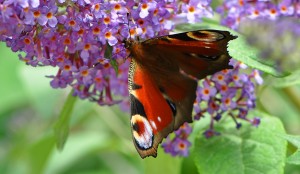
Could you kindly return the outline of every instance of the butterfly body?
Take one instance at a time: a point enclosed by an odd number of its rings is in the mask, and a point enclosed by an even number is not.
[[[157,153],[157,147],[168,134],[177,129],[185,122],[192,122],[192,111],[193,105],[196,95],[197,82],[194,78],[201,79],[218,71],[231,67],[228,65],[230,57],[227,51],[227,45],[228,41],[236,38],[226,31],[208,30],[195,31],[166,36],[150,39],[142,42],[130,41],[126,43],[127,48],[130,53],[131,61],[129,76],[129,89],[131,105],[131,120],[132,134],[135,146],[141,157],[152,156],[156,157]]]

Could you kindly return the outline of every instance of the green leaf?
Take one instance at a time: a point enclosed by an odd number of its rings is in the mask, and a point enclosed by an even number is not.
[[[283,139],[284,138],[298,148],[300,148],[300,136],[288,135],[282,135]]]
[[[38,174],[43,173],[45,167],[50,157],[55,143],[53,135],[48,135],[44,137],[31,146],[29,150],[30,156],[30,161],[31,171],[30,173],[34,174]]]
[[[279,88],[283,88],[291,86],[300,84],[300,70],[298,70],[291,73],[291,74],[285,77],[276,79],[273,82],[272,80],[272,85]]]
[[[68,173],[64,171],[76,168],[80,168],[80,166],[85,164],[89,160],[88,156],[97,156],[98,158],[104,154],[101,153],[106,153],[110,151],[108,148],[110,144],[110,137],[105,133],[93,130],[87,130],[83,131],[74,132],[69,138],[64,150],[60,152],[54,151],[51,158],[48,162],[48,167],[44,173],[57,174]],[[78,171],[76,172],[69,172],[72,173],[81,173]],[[101,169],[101,164],[97,163],[100,167]]]
[[[298,150],[294,153],[288,157],[287,156],[286,162],[292,164],[300,165],[300,136],[288,135],[282,135],[282,137],[292,144],[298,148]]]
[[[110,59],[110,63],[114,69],[117,75],[118,75],[118,64],[116,60],[114,59]]]
[[[190,156],[183,158],[181,166],[181,174],[198,174],[198,172],[194,162],[194,156],[191,154]]]
[[[281,121],[275,117],[267,117],[269,116],[261,118],[261,125],[257,128],[252,126],[247,122],[243,123],[243,127],[240,128],[240,130],[236,130],[232,120],[228,120],[231,122],[226,122],[228,126],[220,127],[216,126],[217,131],[221,132],[221,135],[207,139],[201,134],[199,134],[195,141],[195,145],[194,152],[196,165],[199,173],[220,174],[255,174],[268,173],[272,174],[283,173],[286,150],[286,141],[277,135],[285,133]],[[259,115],[264,115],[266,114],[259,113]],[[224,126],[224,123],[220,124]]]
[[[108,44],[108,41],[106,44],[105,53],[104,54],[105,58],[111,59],[112,55],[113,47]]]
[[[156,158],[150,157],[148,157],[144,159],[143,160],[145,164],[145,174],[153,174],[162,173],[179,174],[181,165],[180,166],[181,160],[181,158],[172,157],[172,156],[163,152],[162,148],[159,148],[158,155]]]
[[[228,31],[234,35],[238,36],[238,38],[229,42],[228,49],[229,53],[234,59],[238,60],[251,67],[262,71],[272,75],[280,77],[285,75],[287,74],[280,74],[272,65],[262,61],[259,56],[260,51],[257,49],[248,45],[245,37],[237,32],[226,27],[220,25],[216,23],[216,21],[209,19],[204,19],[202,23],[199,23],[191,25],[180,25],[176,27],[177,30],[182,31],[198,30],[203,29],[207,29],[224,30]]]
[[[69,131],[70,117],[72,113],[75,103],[76,99],[77,98],[72,95],[73,94],[73,90],[72,90],[69,95],[65,103],[57,121],[54,126],[54,132],[56,140],[56,145],[59,150],[62,150],[68,136]]]
[[[108,43],[107,41],[106,46],[104,56],[110,60],[110,63],[114,69],[116,73],[117,75],[118,73],[118,64],[116,60],[112,58],[112,55],[113,47],[108,44]]]
[[[286,162],[292,164],[300,165],[300,150],[298,149],[297,151],[288,157],[287,156]]]
[[[271,65],[263,62],[259,59],[259,53],[260,53],[258,49],[250,46],[246,43],[246,38],[239,34],[238,33],[238,38],[235,40],[230,42],[228,48],[229,53],[234,59],[238,60],[251,67],[262,71],[272,75],[280,77],[280,76],[284,76],[281,74]]]

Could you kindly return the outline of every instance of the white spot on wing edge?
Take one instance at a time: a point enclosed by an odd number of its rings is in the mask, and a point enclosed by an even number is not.
[[[142,124],[144,124],[145,129],[143,134],[139,134],[137,131],[133,130],[133,136],[136,141],[137,145],[142,148],[147,149],[152,147],[153,143],[153,131],[151,126],[146,118],[142,116],[137,114],[138,115],[133,115],[131,118],[131,124],[133,125],[137,123],[138,122],[142,122]]]

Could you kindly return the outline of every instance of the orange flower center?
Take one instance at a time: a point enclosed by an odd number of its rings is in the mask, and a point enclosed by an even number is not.
[[[24,42],[25,44],[29,45],[31,43],[30,39],[26,38],[25,37]]]
[[[211,108],[216,109],[217,107],[218,106],[214,103],[211,103]]]
[[[222,85],[221,88],[222,91],[227,91],[227,86],[226,85]]]
[[[195,12],[195,8],[192,6],[191,5],[188,9],[189,12],[191,13]]]
[[[96,11],[99,11],[100,9],[100,4],[95,4],[95,6],[94,6]]]
[[[143,24],[144,26],[144,20],[140,19],[138,20],[138,24],[142,26]]]
[[[156,16],[158,13],[158,9],[157,8],[153,11],[153,15]]]
[[[107,39],[111,37],[112,36],[111,32],[106,32],[105,35],[106,40]]]
[[[54,16],[53,15],[50,11],[49,13],[46,14],[48,15],[46,15],[48,19],[50,19]]]
[[[27,8],[24,8],[24,12],[27,13],[29,11],[29,7],[25,7]]]
[[[57,58],[57,62],[63,62],[64,59],[62,57],[58,57],[60,58]]]
[[[110,22],[110,18],[109,17],[105,17],[104,19],[104,23],[107,24],[111,23]]]
[[[86,76],[89,74],[88,71],[89,70],[83,70],[81,73],[81,75],[85,77]]]
[[[101,83],[102,79],[98,77],[97,77],[94,79],[96,83]]]
[[[270,12],[272,14],[276,14],[276,9],[271,9]]]
[[[287,11],[287,7],[286,6],[282,6],[281,9],[283,11]]]
[[[109,63],[105,63],[104,66],[104,68],[109,68],[110,66],[110,64]]]
[[[84,47],[85,50],[89,50],[91,47],[91,45],[90,44],[86,44]]]
[[[56,36],[52,36],[51,39],[51,41],[56,41],[57,37],[56,39]]]
[[[226,69],[221,71],[224,73],[227,73],[229,71]]]
[[[119,53],[121,51],[120,48],[116,48],[115,53]]]
[[[69,22],[70,27],[71,26],[75,26],[76,25],[76,21],[72,20],[70,21]]]
[[[114,7],[115,10],[117,11],[121,9],[121,5],[120,4],[116,4]]]
[[[96,27],[93,29],[93,34],[96,35],[98,35],[100,32],[100,28]]]
[[[136,33],[135,29],[130,29],[130,34],[131,36],[136,34]]]
[[[223,78],[224,80],[223,75],[219,75],[217,78],[219,79],[217,80],[223,80]]]
[[[70,45],[71,43],[71,42],[70,38],[65,38],[64,43],[66,45]]]
[[[148,6],[145,2],[144,4],[142,4],[141,8],[144,9],[144,10],[148,8]]]
[[[208,89],[204,89],[204,91],[203,91],[205,95],[208,95],[209,94],[209,90]]]
[[[228,98],[225,100],[225,104],[228,105],[230,104],[230,98]]]
[[[238,1],[240,6],[243,6],[244,4],[244,0],[240,0]]]
[[[71,70],[71,66],[69,65],[65,65],[64,68],[64,70],[69,71]]]
[[[37,18],[41,15],[40,11],[36,11],[33,13],[35,18]]]
[[[184,143],[180,143],[179,145],[180,149],[185,149],[185,144]]]
[[[82,29],[81,28],[78,32],[78,35],[83,35],[84,34],[84,30]]]

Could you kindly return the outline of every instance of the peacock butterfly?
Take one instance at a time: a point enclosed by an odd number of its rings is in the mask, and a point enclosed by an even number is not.
[[[238,37],[232,36],[228,31],[210,30],[200,30],[153,38],[142,42],[129,40],[125,42],[125,46],[130,53],[131,62],[128,81],[131,106],[131,125],[133,141],[138,152],[142,158],[149,156],[157,157],[157,147],[168,134],[177,129],[185,122],[192,122],[192,114],[193,104],[196,97],[197,79],[201,79],[216,72],[230,68],[229,62],[230,56],[227,50],[227,45],[229,41]]]

